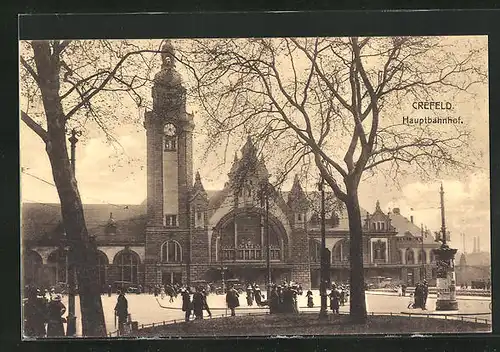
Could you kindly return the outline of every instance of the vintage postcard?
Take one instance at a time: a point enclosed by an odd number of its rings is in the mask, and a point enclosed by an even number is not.
[[[328,37],[146,39],[138,40],[20,40],[21,244],[23,338],[249,336],[447,333],[491,332],[490,192],[488,90],[488,36],[458,36]]]

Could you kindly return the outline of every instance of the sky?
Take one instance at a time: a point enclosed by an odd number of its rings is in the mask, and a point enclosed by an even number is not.
[[[381,208],[386,211],[395,207],[400,208],[402,214],[409,218],[413,214],[415,223],[422,223],[433,231],[438,231],[441,225],[439,188],[442,181],[445,193],[445,203],[447,227],[451,232],[451,245],[462,251],[463,247],[460,234],[466,234],[466,252],[472,251],[473,236],[480,237],[481,250],[490,251],[490,187],[488,157],[475,169],[467,174],[424,182],[411,175],[399,178],[399,186],[391,183],[380,175],[376,175],[362,182],[359,189],[360,205],[369,211],[374,211],[376,200],[380,201]],[[144,128],[139,124],[131,123],[115,127],[114,134],[124,149],[117,150],[106,142],[105,137],[95,133],[78,143],[76,151],[76,176],[83,203],[138,204],[146,200],[146,136]],[[20,144],[21,166],[25,171],[21,175],[21,201],[26,202],[58,203],[58,195],[53,183],[50,165],[41,139],[21,122],[20,127]],[[207,158],[201,158],[204,147],[204,137],[199,122],[194,132],[194,170],[200,172],[206,190],[222,189],[233,158],[230,152],[226,163],[222,164],[221,151],[216,151]],[[488,155],[489,151],[488,135],[487,88],[480,102],[472,104],[462,102],[457,104],[458,114],[475,121],[473,133],[480,148]],[[235,141],[236,147],[241,147],[245,141]],[[290,187],[291,179],[283,188]],[[197,109],[197,107],[188,107],[188,111]]]

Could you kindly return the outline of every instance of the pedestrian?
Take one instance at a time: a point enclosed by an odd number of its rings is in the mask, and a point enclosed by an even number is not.
[[[165,288],[164,285],[162,285],[160,291],[161,299],[163,300],[166,294],[165,292]]]
[[[205,309],[211,319],[212,315],[210,309],[208,305],[207,299],[208,295],[208,291],[204,288],[202,288],[203,298],[203,309]]]
[[[192,300],[195,319],[203,319],[203,311],[205,307],[206,303],[205,301],[205,297],[200,287],[198,287],[193,295],[193,300]]]
[[[246,294],[247,306],[253,306],[253,290],[251,286],[249,284],[246,289]]]
[[[402,284],[401,286],[402,294],[403,298],[406,294],[406,290],[407,288],[406,284]]]
[[[311,290],[309,289],[306,294],[307,300],[307,307],[310,308],[314,307],[313,296],[313,294]]]
[[[262,305],[262,294],[260,289],[258,285],[256,285],[254,289],[255,301],[259,307],[260,306]]]
[[[345,302],[345,290],[343,286],[341,286],[340,289],[340,305],[343,306],[344,306]]]
[[[115,316],[118,317],[118,324],[120,336],[124,334],[125,325],[127,321],[128,313],[128,302],[123,292],[119,291],[116,293],[118,293],[117,302],[114,309],[115,313]]]
[[[108,285],[107,289],[108,297],[111,297],[112,293],[112,286],[110,285]]]
[[[426,306],[428,295],[428,285],[427,280],[424,279],[422,287],[422,309],[425,310],[426,310]]]
[[[279,312],[279,297],[276,285],[273,285],[271,291],[269,299],[269,306],[270,314],[274,314]]]
[[[67,320],[61,316],[65,314],[66,310],[65,305],[61,301],[61,295],[55,294],[52,300],[48,303],[47,310],[47,337],[58,337],[65,336],[65,333],[63,324]]]
[[[192,304],[189,291],[186,289],[182,288],[181,291],[181,295],[183,303],[182,305],[182,309],[185,313],[185,322],[189,322],[191,314],[192,308]]]
[[[235,290],[233,286],[230,286],[230,287],[226,294],[226,303],[228,307],[231,311],[231,316],[235,316],[235,308],[239,307],[239,295],[237,291]]]
[[[47,306],[45,301],[40,290],[33,287],[29,287],[27,294],[27,299],[24,304],[23,308],[24,320],[24,335],[27,337],[45,337],[46,333],[45,329],[45,325],[47,318]]]
[[[402,296],[402,287],[403,286],[399,285],[398,284],[397,289],[398,296]]]
[[[415,287],[414,297],[415,301],[414,307],[423,309],[423,300],[422,298],[423,294],[422,285],[421,283],[417,283]]]
[[[283,294],[283,312],[286,313],[293,313],[295,312],[294,293],[292,287],[289,287],[289,286],[284,289]]]
[[[330,296],[330,307],[334,314],[339,314],[339,304],[340,294],[338,290],[337,289],[336,285],[332,285],[332,289],[329,296]]]
[[[283,297],[283,286],[279,285],[277,288],[278,300],[278,307],[277,312],[280,313],[284,312]]]

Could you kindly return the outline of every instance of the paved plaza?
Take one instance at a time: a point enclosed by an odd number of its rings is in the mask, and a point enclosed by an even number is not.
[[[137,321],[141,325],[176,320],[183,321],[185,313],[181,311],[182,301],[180,294],[171,304],[167,295],[164,299],[147,294],[128,294],[126,296],[132,320]],[[389,293],[367,292],[367,312],[372,313],[399,313],[403,312],[420,313],[432,313],[435,308],[436,298],[431,295],[428,299],[427,305],[428,311],[417,309],[409,310],[407,306],[411,297],[401,297]],[[460,297],[458,301],[459,305],[459,314],[479,314],[470,316],[491,320],[490,297]],[[113,332],[117,330],[114,320],[114,307],[118,296],[114,294],[110,297],[102,295],[102,303],[104,308],[107,332]],[[225,304],[225,296],[212,294],[206,299],[214,317],[219,316],[226,313]],[[319,311],[320,300],[319,291],[313,289],[315,308],[306,308],[307,300],[305,295],[298,296],[299,311]],[[240,306],[237,310],[237,314],[267,312],[268,308],[258,308],[254,302],[254,307],[247,307],[244,293],[240,297]],[[349,302],[340,307],[340,312],[349,312]],[[77,323],[77,333],[81,335],[81,322],[78,316]],[[79,298],[76,297],[77,312],[79,313]],[[67,295],[62,300],[67,307]],[[161,305],[169,308],[161,308],[157,301],[157,298]],[[489,315],[483,314],[489,312]]]

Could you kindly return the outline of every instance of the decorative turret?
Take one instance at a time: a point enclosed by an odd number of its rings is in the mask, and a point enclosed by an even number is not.
[[[307,198],[300,184],[299,178],[297,174],[294,179],[293,185],[288,197],[287,205],[291,209],[295,225],[301,227],[305,225],[306,219],[306,215],[309,208],[309,203]]]
[[[201,180],[201,175],[200,177],[199,171],[197,171],[195,177],[195,182],[192,189],[192,197],[195,198],[200,197],[200,198],[208,201],[208,196],[206,191],[205,190]]]
[[[194,219],[194,223],[196,228],[201,228],[205,226],[205,220],[207,217],[208,197],[201,180],[201,176],[197,170],[195,177],[195,182],[192,189],[192,196],[190,201],[193,211]]]
[[[117,227],[116,222],[113,217],[113,213],[111,212],[110,211],[110,216],[106,225],[105,232],[107,234],[116,234]]]
[[[295,212],[306,212],[308,209],[308,200],[301,186],[300,181],[298,175],[295,175],[294,181],[290,192],[288,196],[288,200],[287,205]]]

